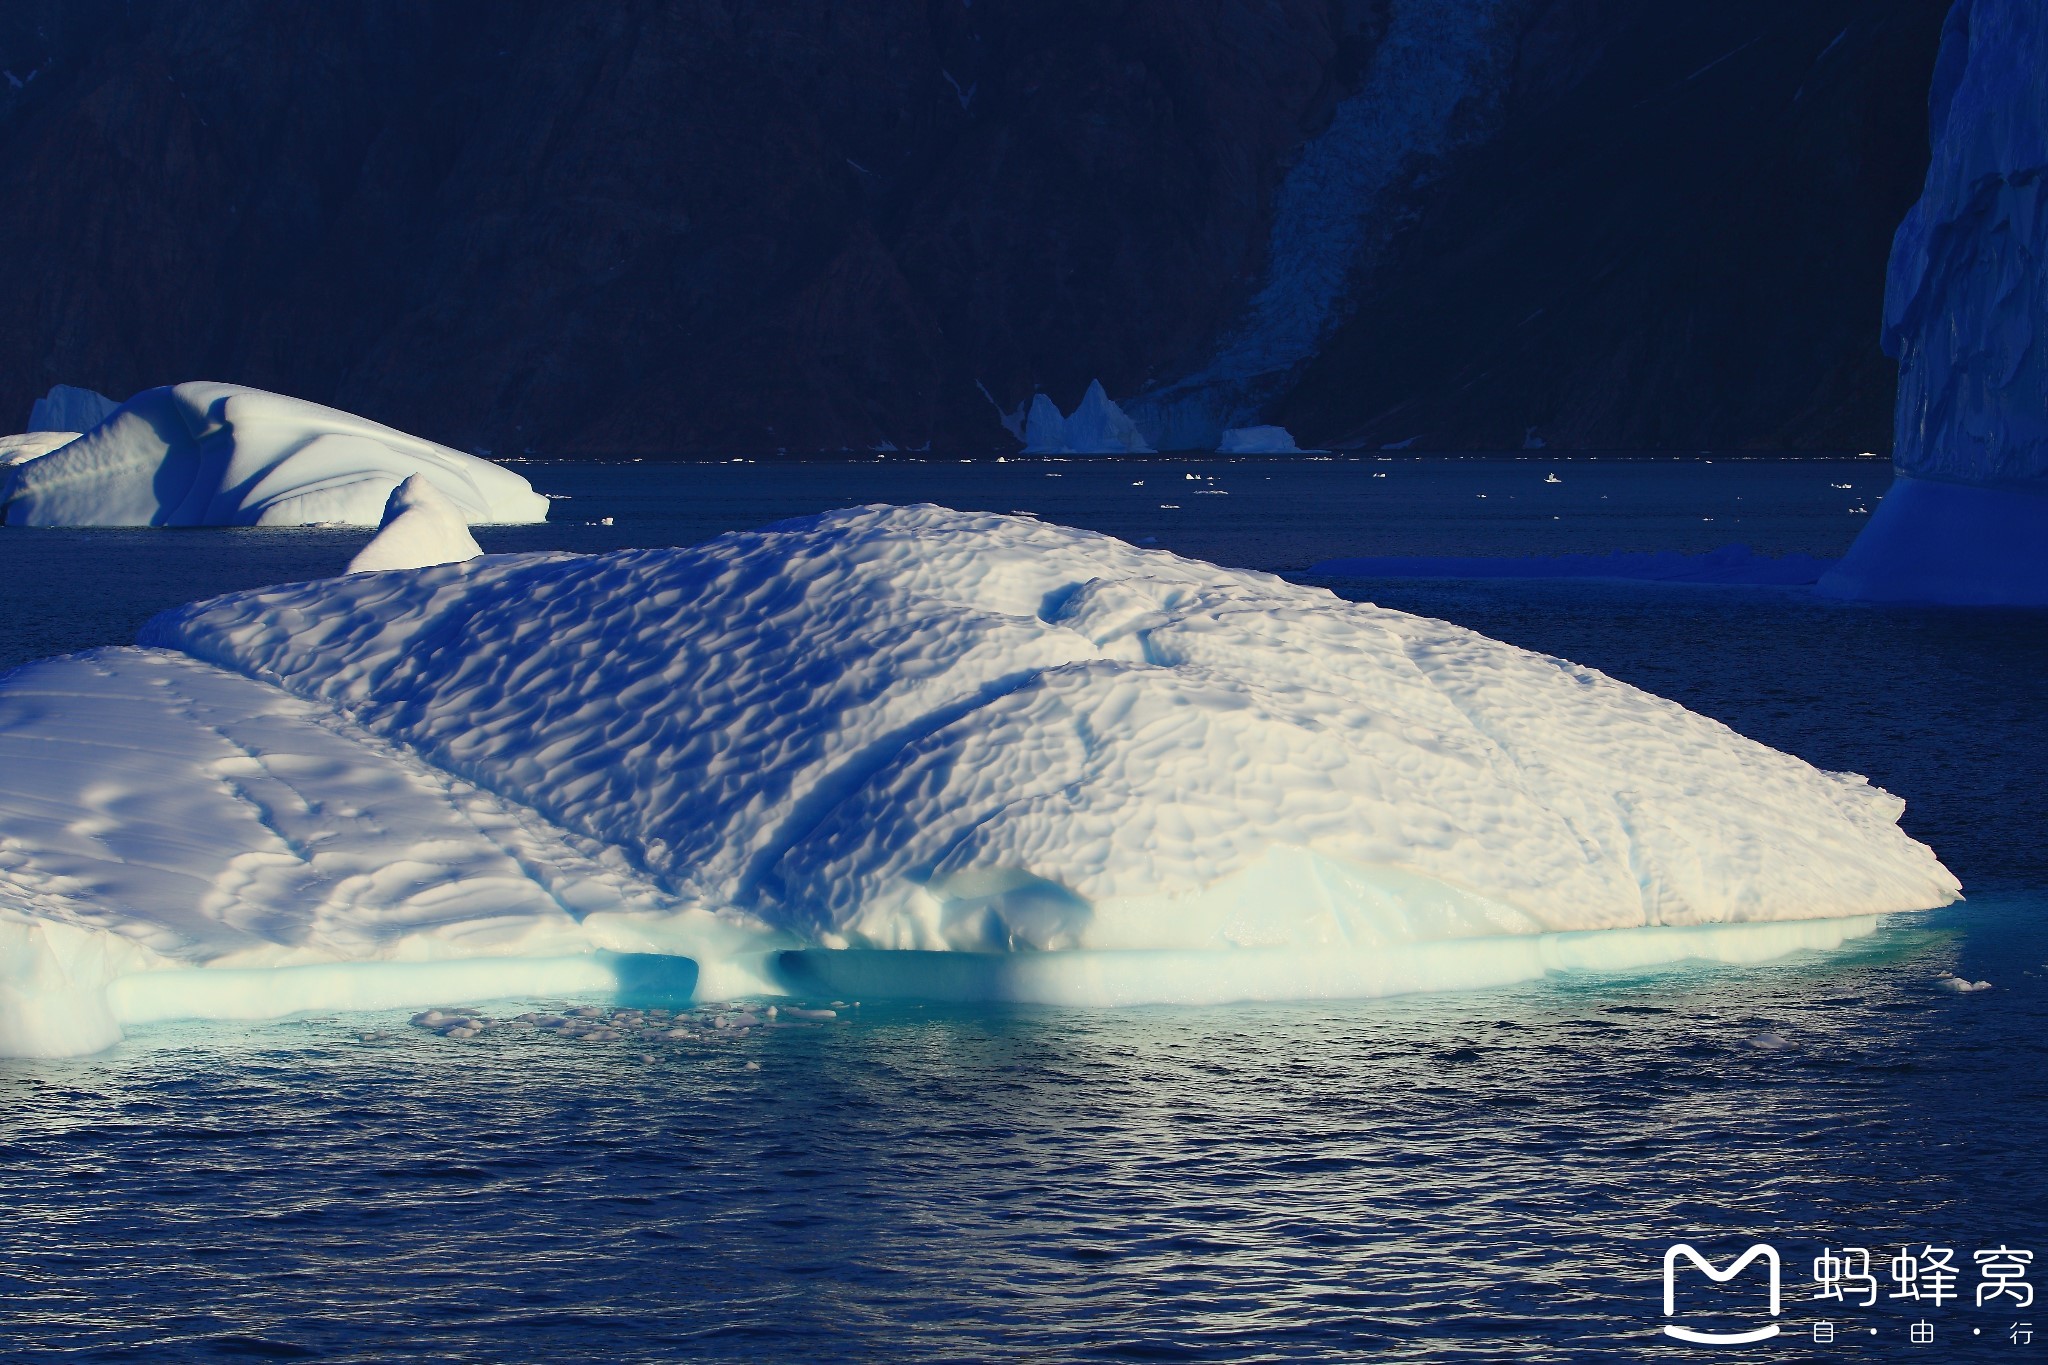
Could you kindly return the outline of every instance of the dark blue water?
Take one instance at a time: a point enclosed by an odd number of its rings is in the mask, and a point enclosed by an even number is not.
[[[843,1023],[640,1049],[505,1034],[457,1044],[376,1015],[152,1029],[98,1059],[0,1066],[0,1355],[11,1359],[714,1360],[1896,1358],[1921,1318],[1939,1334],[1926,1358],[2018,1357],[2009,1330],[2033,1309],[1973,1302],[1973,1251],[2004,1245],[2048,1255],[2048,1044],[2048,796],[2040,718],[2048,701],[2048,617],[1838,606],[1785,590],[1553,582],[1384,580],[1331,586],[1592,664],[1828,767],[1860,770],[1909,800],[1907,822],[1966,882],[1968,904],[1905,918],[1836,955],[1380,1002],[1141,1010],[860,1008]],[[1161,462],[528,467],[538,486],[570,494],[550,528],[493,532],[491,548],[667,543],[847,502],[921,499],[1036,513],[1239,564],[1286,570],[1345,555],[1701,550],[1742,539],[1769,553],[1839,554],[1883,485],[1867,464],[1521,461]],[[359,533],[0,533],[0,629],[11,652],[111,642],[158,607],[199,593],[333,571]],[[1721,1260],[1760,1238],[1784,1254],[1784,1337],[1740,1353],[1658,1339],[1663,1250],[1682,1237]],[[1815,1304],[1810,1265],[1823,1246],[1872,1248],[1882,1293],[1900,1243],[1954,1248],[1961,1303]],[[1959,996],[1932,984],[1952,970],[1995,988]],[[1812,1343],[1817,1308],[1838,1328],[1837,1345]],[[1687,1311],[1757,1310],[1697,1294]]]

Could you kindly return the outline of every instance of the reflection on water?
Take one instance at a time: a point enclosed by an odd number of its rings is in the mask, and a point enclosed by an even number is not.
[[[1971,957],[1950,913],[1906,920],[1828,959],[1372,1003],[1112,1011],[864,1007],[843,1024],[640,1050],[518,1035],[454,1043],[398,1026],[392,1039],[360,1042],[364,1016],[217,1030],[167,1027],[105,1059],[5,1068],[7,1239],[0,1261],[15,1342],[72,1351],[152,1344],[168,1354],[306,1350],[334,1359],[993,1358],[1305,1356],[1562,1360],[1656,1355],[1657,1262],[1668,1240],[1773,1238],[1796,1279],[1821,1242],[1947,1239],[1969,1246],[2041,1231],[2041,1179],[2026,1147],[2038,1134],[2040,977]],[[2012,898],[1969,911],[2039,963],[2038,902]],[[1955,965],[1998,978],[1996,992],[1958,997],[1929,983]]]

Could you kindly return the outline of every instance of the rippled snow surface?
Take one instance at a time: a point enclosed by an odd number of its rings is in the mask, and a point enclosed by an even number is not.
[[[403,1014],[147,1029],[104,1057],[0,1067],[0,1358],[200,1360],[303,1356],[342,1360],[1694,1359],[1700,1349],[1657,1341],[1659,1257],[1680,1236],[1722,1254],[1763,1236],[1786,1255],[1788,1332],[1813,1319],[1804,1270],[1823,1243],[2048,1246],[2048,1191],[2039,1172],[2048,1084],[2048,852],[2044,852],[2048,631],[2039,615],[1875,609],[1819,603],[1790,590],[1416,579],[1332,586],[1599,667],[1827,768],[1860,770],[1909,802],[1904,824],[1960,875],[1972,900],[1818,958],[1368,1003],[1127,1010],[848,1008],[834,1021],[592,1042],[514,1031],[455,1041],[408,1026]],[[521,467],[541,489],[575,494],[551,526],[486,549],[668,543],[857,500],[921,498],[1064,519],[1245,567],[1291,569],[1336,556],[1702,550],[1743,538],[1766,552],[1840,553],[1872,466],[1479,462],[1294,466],[1286,495],[1261,496],[1271,463],[1066,465]],[[338,569],[361,532],[0,534],[0,640],[17,652],[115,642],[171,601]],[[2005,1315],[1964,1305],[1937,1314],[1943,1359],[2011,1354]],[[1886,1304],[1835,1316],[1881,1329],[1900,1355],[1906,1317]],[[1192,470],[1232,496],[1151,496]],[[1994,987],[1966,995],[1935,985],[1949,971]],[[1076,491],[1025,501],[1031,480]]]

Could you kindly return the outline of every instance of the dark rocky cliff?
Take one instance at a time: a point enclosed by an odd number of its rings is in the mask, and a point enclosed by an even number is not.
[[[183,377],[229,378],[331,403],[464,447],[548,452],[1010,446],[998,418],[1041,387],[1069,405],[1093,376],[1124,397],[1199,369],[1265,282],[1279,187],[1388,51],[1386,34],[1428,0],[797,0],[567,5],[246,0],[17,0],[0,14],[0,413],[20,412],[53,381],[120,393]],[[1495,0],[1500,46],[1454,109],[1462,132],[1356,212],[1373,220],[1323,340],[1259,400],[1306,439],[1444,446],[1517,444],[1532,424],[1554,445],[1877,445],[1890,420],[1890,370],[1875,344],[1886,245],[1925,168],[1924,94],[1943,7],[1934,0],[1690,0],[1653,8],[1611,0]]]

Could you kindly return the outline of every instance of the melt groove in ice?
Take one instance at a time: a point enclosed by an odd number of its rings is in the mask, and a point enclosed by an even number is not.
[[[64,1022],[125,975],[376,962],[416,973],[366,991],[393,1004],[446,1002],[431,970],[517,959],[522,990],[553,968],[587,988],[596,954],[679,953],[705,972],[697,993],[777,989],[776,965],[883,984],[921,962],[963,990],[1010,998],[1156,1000],[1383,992],[1698,956],[1753,957],[1868,931],[1870,915],[1946,904],[1959,888],[1930,852],[1896,828],[1901,803],[1855,776],[1825,773],[1604,675],[1439,623],[1033,520],[924,507],[851,509],[676,550],[505,556],[244,593],[176,610],[150,623],[141,647],[48,661],[0,683],[0,1051],[78,1050],[116,1037],[128,985],[88,1028]]]

